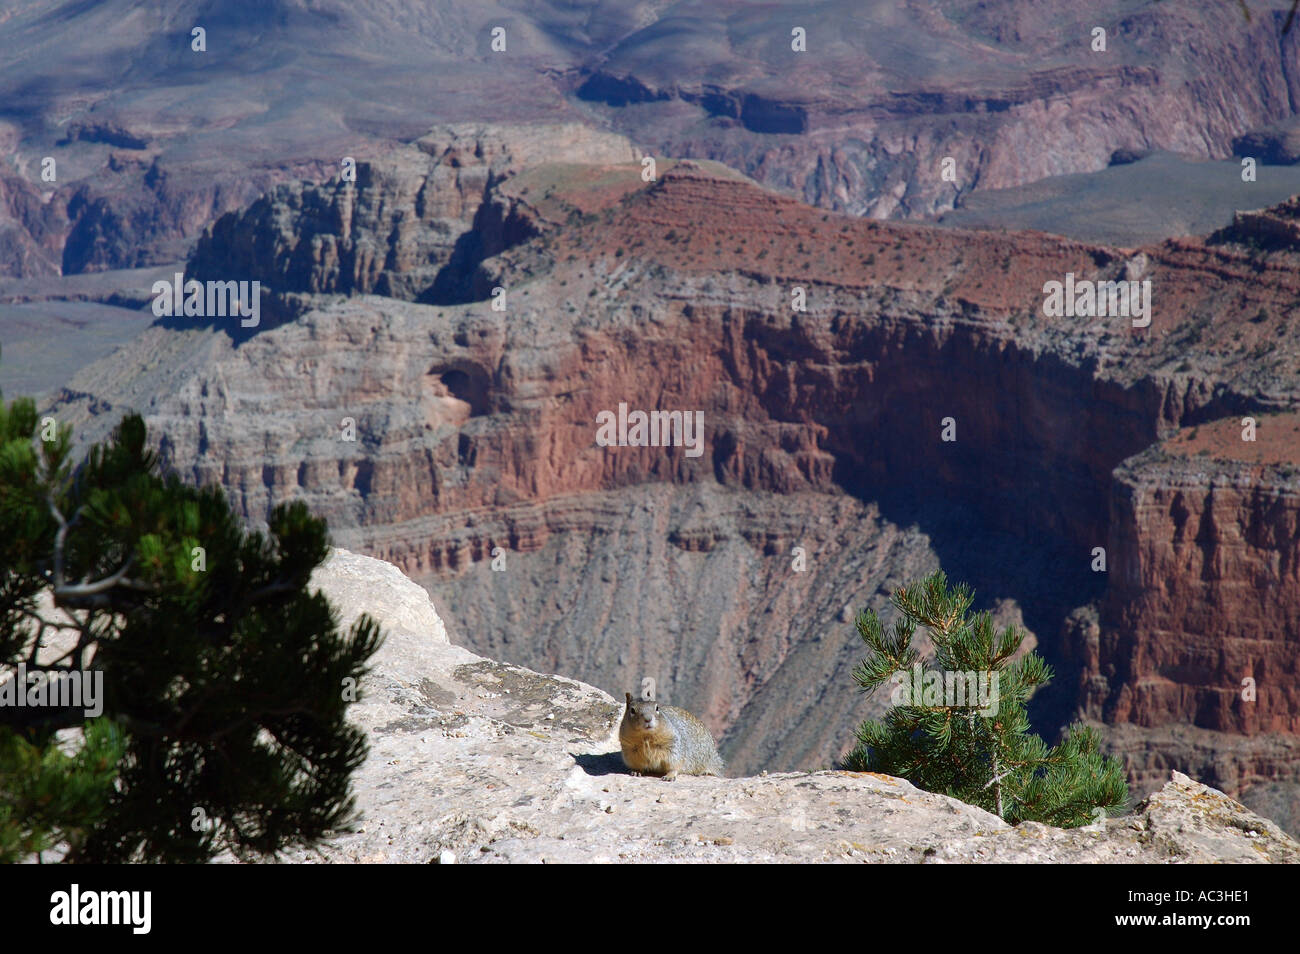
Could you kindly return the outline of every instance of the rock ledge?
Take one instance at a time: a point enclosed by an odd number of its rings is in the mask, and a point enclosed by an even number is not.
[[[287,860],[349,863],[458,861],[491,862],[980,862],[1300,862],[1300,846],[1279,829],[1221,793],[1178,773],[1127,817],[1107,820],[1104,829],[1064,831],[1033,823],[1012,827],[985,811],[884,775],[830,771],[719,779],[683,777],[672,783],[626,775],[618,754],[616,727],[621,707],[609,694],[583,683],[486,659],[451,644],[424,591],[384,562],[337,549],[312,579],[348,622],[365,610],[389,632],[353,716],[369,732],[373,750],[355,780],[361,817],[356,833],[341,835],[316,852],[293,852]]]

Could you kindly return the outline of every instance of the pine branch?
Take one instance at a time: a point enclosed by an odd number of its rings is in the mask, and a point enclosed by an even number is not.
[[[968,616],[974,595],[966,586],[949,586],[942,572],[896,590],[891,600],[901,615],[899,627],[927,626],[936,648],[926,676],[956,672],[997,674],[999,681],[997,711],[993,717],[979,717],[974,709],[966,706],[964,719],[953,719],[954,699],[926,706],[916,699],[888,710],[880,722],[864,721],[857,733],[858,744],[844,764],[905,777],[922,789],[952,795],[995,812],[1011,824],[1030,819],[1069,827],[1087,822],[1095,808],[1108,809],[1128,798],[1120,763],[1098,755],[1096,738],[1086,730],[1073,733],[1051,750],[1030,729],[1026,707],[1031,692],[1051,679],[1053,670],[1033,651],[1011,663],[1023,640],[1023,632],[1009,626],[998,633],[988,612]],[[859,619],[859,629],[871,654],[853,671],[860,684],[876,683],[897,668],[900,656],[869,611]]]

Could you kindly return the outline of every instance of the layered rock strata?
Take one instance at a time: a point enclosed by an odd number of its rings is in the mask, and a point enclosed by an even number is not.
[[[864,707],[846,674],[859,650],[850,619],[865,604],[880,606],[889,587],[936,563],[1029,626],[1061,672],[1054,706],[1123,726],[1188,725],[1219,734],[1221,783],[1286,780],[1297,763],[1284,744],[1262,762],[1244,748],[1248,732],[1294,738],[1295,696],[1274,683],[1294,671],[1294,607],[1244,654],[1241,627],[1291,603],[1289,478],[1266,468],[1232,480],[1260,513],[1258,532],[1215,518],[1195,533],[1223,534],[1222,586],[1202,587],[1162,551],[1184,547],[1191,514],[1167,523],[1145,504],[1124,509],[1124,486],[1149,472],[1116,467],[1182,427],[1296,407],[1300,388],[1293,324],[1300,315],[1300,268],[1289,248],[1262,249],[1233,234],[1122,251],[1031,233],[990,234],[853,220],[822,213],[700,164],[680,162],[646,185],[636,164],[541,163],[490,188],[492,199],[526,211],[539,234],[473,265],[476,281],[505,291],[504,312],[485,299],[440,307],[376,296],[336,297],[364,274],[419,298],[431,275],[421,254],[358,271],[334,258],[268,257],[262,266],[292,320],[244,338],[217,323],[171,322],[79,376],[55,407],[94,434],[126,406],[144,409],[167,461],[194,482],[220,482],[253,522],[278,501],[302,498],[329,521],[339,540],[392,560],[431,589],[476,649],[627,688],[649,669],[677,699],[706,717],[740,770],[827,765],[845,749]],[[702,413],[705,433],[698,458],[681,447],[602,447],[595,442],[597,414],[620,407]],[[313,219],[282,193],[228,228],[239,248],[330,248],[342,232],[338,219]],[[1150,325],[1122,315],[1052,318],[1043,313],[1045,281],[1151,281]],[[351,221],[377,221],[415,187],[393,167],[359,175]],[[1269,705],[1234,723],[1220,699],[1220,677],[1249,663],[1271,688]],[[1095,650],[1060,627],[1072,607],[1101,599]],[[1187,750],[1169,746],[1142,761],[1132,745],[1134,780],[1149,780]],[[437,228],[414,222],[397,248],[435,247]],[[1148,478],[1177,494],[1182,471],[1160,463]],[[237,259],[213,234],[198,262]],[[1178,572],[1177,597],[1163,603],[1161,575]],[[1107,573],[1093,572],[1094,548],[1110,549]],[[1277,590],[1262,602],[1248,590],[1266,578]],[[1152,658],[1168,685],[1145,687]],[[330,185],[301,192],[329,205]],[[1243,622],[1217,645],[1226,618]],[[1206,668],[1215,644],[1227,662]]]

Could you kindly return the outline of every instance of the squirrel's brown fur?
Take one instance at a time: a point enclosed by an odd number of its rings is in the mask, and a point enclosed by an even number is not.
[[[661,705],[653,700],[635,700],[627,692],[625,710],[619,733],[624,762],[631,771],[637,774],[658,775],[671,782],[678,774],[722,775],[724,764],[706,727],[688,711],[672,706]]]

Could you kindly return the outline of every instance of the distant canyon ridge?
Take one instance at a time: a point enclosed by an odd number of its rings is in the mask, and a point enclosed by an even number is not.
[[[280,183],[330,180],[346,158],[379,161],[442,123],[569,123],[625,134],[647,155],[718,160],[772,188],[822,208],[873,218],[924,219],[955,208],[973,196],[1102,169],[1162,150],[1201,160],[1248,155],[1271,165],[1300,161],[1300,29],[1283,30],[1290,5],[1284,0],[1241,4],[1111,0],[1085,6],[1065,0],[910,0],[904,3],[690,3],[444,0],[432,7],[364,0],[230,0],[218,10],[202,0],[159,5],[110,0],[95,4],[12,4],[0,14],[0,103],[0,278],[57,277],[169,263],[185,258],[201,231]],[[1129,186],[1134,203],[1149,201],[1152,192]],[[191,31],[205,29],[203,50],[195,50]]]

